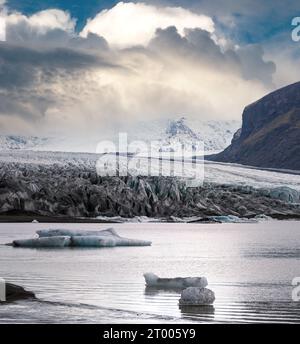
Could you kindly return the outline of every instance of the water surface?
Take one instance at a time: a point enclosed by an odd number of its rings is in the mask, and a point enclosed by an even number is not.
[[[300,303],[292,301],[292,279],[300,274],[300,221],[270,221],[253,224],[159,224],[155,223],[141,224],[126,223],[113,225],[120,235],[140,239],[152,240],[152,247],[80,248],[48,249],[16,248],[0,245],[0,276],[11,282],[15,282],[35,292],[40,301],[25,301],[0,306],[0,322],[83,323],[124,323],[153,322],[157,323],[178,322],[300,322]],[[178,302],[180,295],[177,291],[149,290],[144,287],[143,272],[154,272],[163,277],[190,276],[207,276],[210,287],[216,294],[215,307],[179,309]],[[94,224],[68,224],[0,223],[0,244],[4,244],[18,238],[31,238],[36,230],[48,228],[87,229],[105,229],[108,225]]]

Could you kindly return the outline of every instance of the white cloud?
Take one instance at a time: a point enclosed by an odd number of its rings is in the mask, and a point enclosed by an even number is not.
[[[69,13],[67,12],[55,9],[50,9],[48,10],[40,11],[31,16],[26,16],[22,14],[18,13],[13,13],[7,16],[6,20],[8,25],[16,25],[21,22],[25,22],[36,30],[42,34],[50,30],[56,29],[60,29],[69,32],[73,32],[75,27],[76,21],[72,19]]]
[[[0,0],[0,41],[5,41],[6,37],[6,15],[4,5],[6,1],[7,0]]]
[[[3,16],[1,12],[0,13],[0,41],[5,41],[6,37],[6,19],[4,15]]]
[[[137,45],[147,45],[153,36],[157,28],[164,28],[175,25],[179,33],[183,35],[185,28],[200,28],[212,32],[214,31],[214,24],[211,18],[207,16],[193,13],[186,9],[179,7],[157,7],[141,3],[126,3],[120,2],[115,6],[108,10],[104,10],[98,14],[95,18],[89,20],[81,34],[85,36],[90,32],[103,36],[112,46],[125,47]]]

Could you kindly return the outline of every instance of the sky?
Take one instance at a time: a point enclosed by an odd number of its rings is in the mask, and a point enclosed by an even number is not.
[[[153,121],[163,118],[173,119],[184,116],[201,121],[210,120],[240,120],[244,107],[277,88],[300,80],[300,43],[292,40],[292,19],[300,15],[300,4],[293,0],[241,0],[155,0],[142,2],[98,0],[38,0],[0,0],[0,82],[0,134],[34,135],[81,138],[102,137],[113,131],[141,121]]]

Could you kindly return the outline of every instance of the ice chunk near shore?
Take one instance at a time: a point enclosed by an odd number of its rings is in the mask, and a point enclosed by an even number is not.
[[[215,300],[215,295],[213,291],[207,288],[191,287],[184,289],[181,294],[181,297],[179,301],[179,305],[182,306],[199,306],[212,305]]]
[[[254,219],[242,218],[232,215],[223,215],[219,216],[211,216],[210,218],[216,221],[223,223],[253,223],[258,222]]]
[[[256,215],[255,218],[258,222],[267,221],[274,221],[276,220],[271,218],[271,217],[264,214],[259,214],[261,215]]]
[[[36,232],[40,238],[45,237],[67,236],[114,236],[119,237],[119,236],[113,228],[107,228],[109,229],[98,231],[82,230],[78,230],[58,229],[53,229],[39,230]]]
[[[183,278],[179,277],[173,278],[160,278],[156,275],[153,273],[145,273],[144,276],[146,282],[146,286],[149,287],[173,288],[178,289],[183,289],[189,287],[198,287],[203,288],[207,286],[208,284],[207,279],[204,277],[189,277]]]
[[[12,244],[12,246],[17,247],[28,247],[32,248],[47,247],[66,247],[70,245],[71,239],[70,237],[66,236],[58,236],[56,237],[27,239],[21,240],[14,240]]]

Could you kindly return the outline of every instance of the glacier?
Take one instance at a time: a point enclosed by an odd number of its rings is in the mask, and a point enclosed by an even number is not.
[[[99,155],[95,154],[18,151],[0,152],[1,167],[0,172],[0,214],[31,214],[31,220],[40,216],[79,218],[93,218],[105,222],[123,222],[128,217],[133,221],[168,221],[200,222],[206,219],[213,221],[214,216],[232,216],[220,220],[233,222],[240,221],[233,217],[251,219],[258,215],[264,215],[274,218],[300,218],[300,176],[298,171],[281,171],[256,169],[247,166],[210,162],[204,162],[204,184],[196,187],[189,187],[184,178],[157,176],[130,175],[123,177],[98,176],[95,168]],[[147,158],[140,160],[143,169],[147,171]],[[121,156],[120,164],[124,163]],[[186,166],[188,176],[188,166]]]

